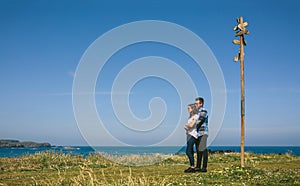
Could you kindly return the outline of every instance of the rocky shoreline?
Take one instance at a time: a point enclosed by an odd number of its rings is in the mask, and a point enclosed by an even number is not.
[[[2,139],[1,141],[0,139],[0,148],[35,148],[48,147],[52,147],[52,145],[51,144],[46,142],[42,143],[33,142],[29,141],[26,141],[22,142],[18,140],[6,140]]]

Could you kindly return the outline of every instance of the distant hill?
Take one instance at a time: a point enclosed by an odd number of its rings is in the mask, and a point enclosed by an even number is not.
[[[21,142],[18,140],[6,140],[2,139],[1,141],[0,139],[0,148],[13,148],[11,147],[18,148],[35,148],[46,147],[50,147],[53,146],[49,143],[45,143],[47,142],[44,143],[30,142]]]

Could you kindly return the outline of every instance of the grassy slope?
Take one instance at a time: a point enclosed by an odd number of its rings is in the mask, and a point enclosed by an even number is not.
[[[300,157],[287,154],[283,155],[262,155],[246,154],[246,165],[243,169],[239,166],[240,162],[239,155],[235,154],[226,155],[216,154],[209,156],[209,168],[207,173],[193,173],[187,174],[182,171],[188,167],[188,161],[187,157],[183,155],[165,156],[156,155],[152,156],[143,156],[109,157],[115,160],[110,161],[100,155],[92,155],[86,158],[56,153],[47,152],[16,158],[0,158],[0,185],[197,185],[201,184],[208,185],[274,185],[300,185]],[[141,163],[141,160],[147,160],[148,163],[159,162],[153,165],[137,166],[133,166],[137,162]],[[113,163],[117,161],[125,163],[128,165]],[[163,159],[163,161],[157,161]]]

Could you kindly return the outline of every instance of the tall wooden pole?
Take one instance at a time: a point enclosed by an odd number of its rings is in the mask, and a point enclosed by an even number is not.
[[[241,167],[244,167],[244,149],[245,131],[245,125],[244,121],[245,117],[245,98],[244,81],[244,35],[241,35],[240,38],[240,67],[241,91]],[[244,18],[240,17],[239,22],[239,24],[243,24],[243,19]]]
[[[240,72],[241,90],[241,141],[240,145],[241,151],[241,167],[244,167],[244,162],[245,162],[244,158],[244,154],[245,134],[245,98],[244,79],[244,47],[246,44],[245,40],[244,39],[244,34],[249,34],[249,31],[245,28],[248,24],[247,22],[243,22],[243,17],[241,17],[237,19],[238,25],[234,27],[235,32],[236,30],[239,32],[236,32],[235,36],[240,36],[240,40],[233,40],[234,45],[235,44],[239,44],[240,45],[240,49],[239,53],[234,59],[234,60],[236,63],[239,59],[240,61]]]

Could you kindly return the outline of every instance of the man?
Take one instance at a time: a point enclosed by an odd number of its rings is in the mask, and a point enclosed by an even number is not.
[[[199,112],[199,118],[197,124],[198,137],[196,141],[197,159],[197,165],[195,169],[195,171],[202,172],[207,172],[208,154],[207,146],[208,130],[208,114],[206,110],[206,109],[203,108],[204,103],[204,99],[201,97],[199,97],[195,99],[195,102],[198,108]],[[202,160],[203,158],[203,165],[201,169]]]

